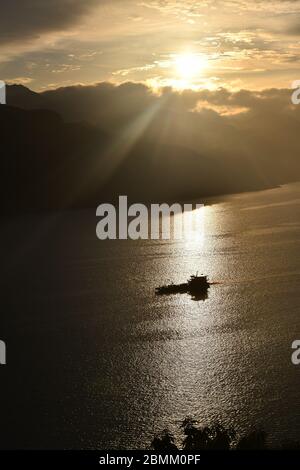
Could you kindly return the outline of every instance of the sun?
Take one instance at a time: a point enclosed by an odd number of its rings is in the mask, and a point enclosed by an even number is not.
[[[201,54],[191,53],[183,53],[175,56],[174,62],[175,64],[175,69],[177,74],[179,78],[186,80],[191,80],[196,78],[201,75],[203,71],[207,66],[207,58]]]

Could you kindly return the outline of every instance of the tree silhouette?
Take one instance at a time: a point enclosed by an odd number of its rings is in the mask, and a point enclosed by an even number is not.
[[[197,421],[190,417],[188,417],[181,422],[179,430],[184,434],[181,443],[177,446],[175,443],[174,435],[165,429],[160,435],[155,437],[152,442],[152,447],[155,451],[162,452],[166,452],[182,450],[188,451],[201,450],[262,450],[267,449],[267,436],[264,431],[254,430],[243,436],[238,439],[236,431],[231,428],[226,428],[221,424],[217,422],[209,426],[199,427]],[[290,441],[286,441],[278,448],[281,449],[299,450],[300,446],[299,442]]]
[[[177,451],[178,449],[174,442],[174,437],[168,430],[164,430],[160,436],[159,437],[155,437],[152,442],[152,446],[157,452],[172,451]]]

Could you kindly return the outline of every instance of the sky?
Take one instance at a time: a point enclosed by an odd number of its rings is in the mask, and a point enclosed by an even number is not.
[[[300,0],[291,0],[129,0],[1,0],[0,31],[0,78],[10,83],[21,83],[37,91],[78,84],[89,85],[105,81],[120,84],[127,81],[141,82],[154,89],[170,86],[177,90],[215,90],[224,87],[234,93],[240,89],[259,90],[270,88],[290,88],[293,81],[300,78]]]

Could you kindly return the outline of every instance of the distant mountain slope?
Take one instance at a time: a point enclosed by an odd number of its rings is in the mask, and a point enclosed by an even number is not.
[[[107,136],[97,129],[79,124],[65,124],[57,113],[46,111],[27,111],[7,106],[0,106],[1,146],[0,171],[1,185],[1,204],[3,209],[9,211],[17,211],[29,209],[40,209],[66,207],[89,204],[96,186],[94,169],[95,163],[99,160],[101,153],[107,142]]]
[[[26,87],[22,85],[8,85],[7,88],[7,101],[8,105],[30,110],[35,109],[41,109],[46,107],[46,103],[45,100],[41,94],[32,91]]]
[[[1,204],[4,211],[20,211],[28,209],[40,209],[95,206],[106,200],[112,200],[121,194],[127,194],[132,200],[159,201],[193,198],[248,189],[255,187],[255,177],[249,166],[248,173],[249,182],[245,187],[245,177],[242,183],[239,177],[246,169],[209,158],[205,158],[190,150],[177,146],[162,145],[143,138],[129,146],[118,136],[110,136],[93,126],[80,123],[66,124],[59,115],[50,111],[37,110],[29,111],[7,106],[0,106],[1,146],[0,171],[1,185]],[[257,187],[261,185],[256,181]]]
[[[78,122],[68,123],[56,112],[46,110],[47,102],[45,95],[34,93],[22,86],[10,86],[8,90],[8,102],[18,104],[19,107],[0,105],[1,144],[0,174],[1,182],[1,203],[4,211],[20,211],[35,209],[50,209],[74,207],[95,207],[102,202],[114,200],[121,194],[128,195],[132,201],[165,201],[197,198],[201,201],[203,197],[226,193],[263,188],[265,184],[260,177],[251,162],[233,157],[207,156],[185,146],[179,132],[173,135],[169,132],[166,139],[156,139],[159,125],[169,117],[166,110],[157,113],[153,121],[143,129],[139,121],[132,121],[118,130],[105,131],[89,122]]]

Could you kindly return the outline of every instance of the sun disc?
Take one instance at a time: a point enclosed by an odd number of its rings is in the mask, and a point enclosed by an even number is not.
[[[193,78],[200,74],[207,65],[207,61],[205,57],[199,54],[189,53],[183,53],[185,54],[180,54],[175,57],[175,66],[177,74],[182,78],[189,79]]]

